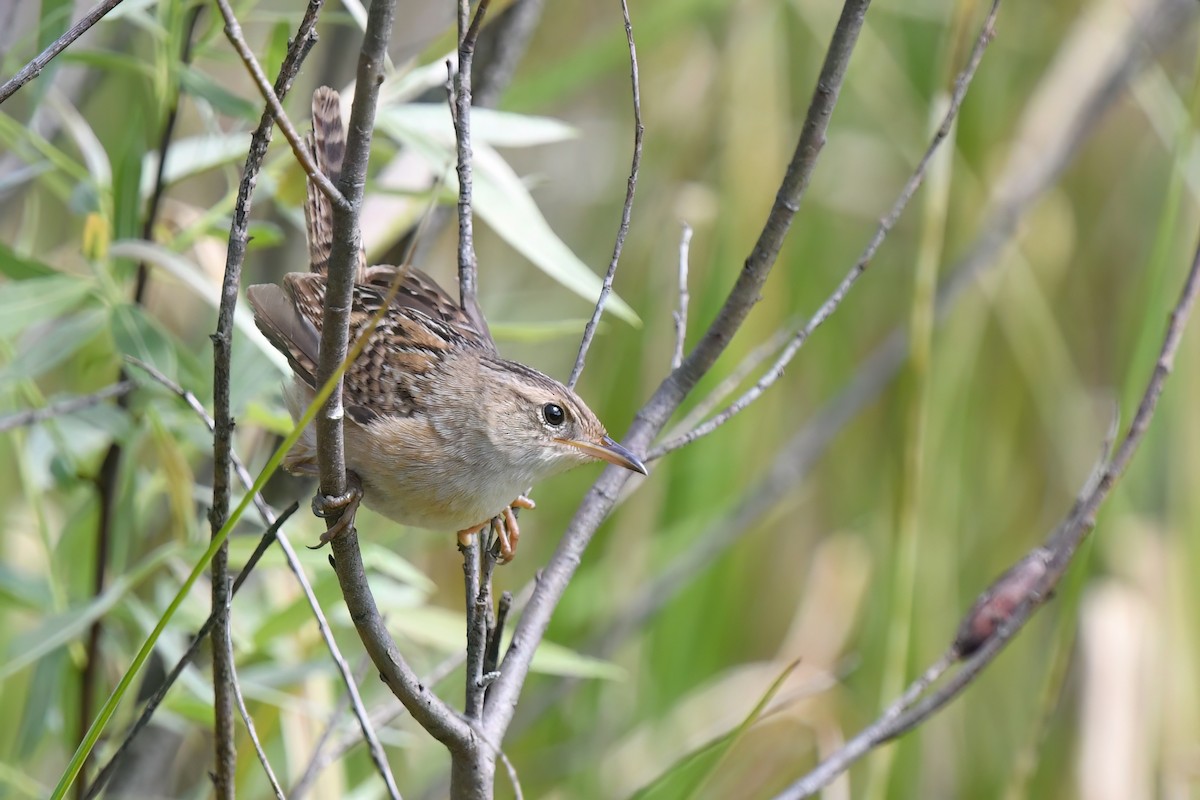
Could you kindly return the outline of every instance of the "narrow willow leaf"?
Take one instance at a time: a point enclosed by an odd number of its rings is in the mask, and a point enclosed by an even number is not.
[[[212,134],[182,138],[171,143],[167,156],[163,178],[164,186],[170,186],[185,178],[202,173],[217,167],[236,162],[244,158],[250,143],[250,136],[246,131],[226,134]],[[153,191],[158,166],[159,152],[146,153],[143,163],[140,190],[142,198],[148,198]]]
[[[111,330],[118,353],[129,355],[154,366],[169,377],[176,378],[178,373],[178,360],[176,354],[176,345],[169,333],[161,328],[158,323],[139,306],[132,304],[120,304],[112,308],[110,315]]]
[[[551,144],[578,137],[577,129],[557,119],[486,109],[473,109],[471,116],[471,136],[473,145],[484,143],[497,147],[525,147]],[[408,103],[382,108],[377,115],[376,126],[384,131],[399,131],[408,130],[421,133],[434,140],[450,141],[445,135],[453,130],[449,108],[446,103]]]
[[[582,262],[552,230],[519,177],[495,150],[483,143],[474,146],[474,210],[489,227],[548,276],[582,298],[594,303],[601,289],[602,279]],[[454,162],[453,145],[442,137],[432,137],[421,131],[392,124],[384,131],[422,155],[438,174]],[[606,309],[632,325],[640,326],[639,316],[614,292],[610,297]],[[457,180],[452,170],[447,170],[447,184],[452,191],[457,191]]]
[[[34,323],[43,322],[65,313],[78,306],[94,287],[88,278],[53,273],[42,277],[34,277],[5,285],[0,293],[0,338],[10,338]],[[22,263],[5,258],[5,248],[0,247],[0,269],[7,274],[9,269],[22,270]]]
[[[233,93],[204,73],[189,66],[180,70],[181,83],[184,91],[196,98],[204,101],[220,114],[250,122],[257,120],[261,114],[259,106]]]
[[[117,576],[105,591],[84,605],[59,615],[44,618],[39,626],[16,637],[10,645],[7,659],[0,667],[0,681],[34,663],[45,655],[83,635],[95,620],[107,613],[123,596],[161,566],[167,559],[180,551],[180,546],[175,542],[156,549],[131,571]]]
[[[201,275],[199,269],[183,257],[160,245],[142,240],[123,240],[113,244],[110,249],[110,255],[149,263],[162,268],[189,288],[198,297],[215,309],[219,303],[219,287],[211,284]],[[266,339],[254,324],[252,315],[245,304],[239,304],[234,315],[235,328],[249,339],[279,370],[282,375],[288,376],[292,373],[285,359]]]
[[[0,370],[0,388],[14,381],[36,377],[61,364],[90,342],[105,328],[107,313],[103,308],[89,308],[29,328],[18,342],[16,358]]]

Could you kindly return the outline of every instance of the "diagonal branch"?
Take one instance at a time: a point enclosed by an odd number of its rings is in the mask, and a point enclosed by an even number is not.
[[[1199,243],[1177,302],[1169,316],[1167,328],[1155,365],[1127,432],[1111,459],[1099,471],[1099,479],[1093,482],[1045,544],[1034,549],[984,593],[968,613],[952,648],[878,719],[778,796],[781,800],[793,800],[811,796],[873,748],[911,729],[953,700],[974,681],[1053,594],[1082,542],[1094,530],[1099,510],[1129,466],[1150,425],[1197,298],[1200,293],[1200,247]],[[918,700],[925,689],[951,662],[970,653],[960,670],[930,694]],[[970,633],[985,631],[979,639],[967,638]]]
[[[855,264],[810,320],[799,328],[772,365],[754,385],[715,417],[655,447],[646,457],[656,459],[713,432],[751,404],[779,379],[787,366],[814,331],[832,315],[870,265],[876,253],[921,185],[934,156],[948,135],[987,47],[994,35],[995,22],[999,7],[999,0],[993,0],[991,8],[982,26],[966,64],[956,79],[950,102],[943,120],[922,157],[888,213],[880,222],[875,233]]]
[[[869,0],[847,0],[837,23],[796,148],[760,237],[716,318],[683,363],[666,378],[635,419],[624,441],[635,453],[645,448],[717,359],[746,318],[778,256],[791,221],[797,211],[825,139],[825,133],[844,79],[847,65],[861,29]],[[607,469],[586,496],[549,563],[544,568],[501,665],[501,674],[489,692],[485,726],[490,739],[499,741],[509,725],[537,643],[542,640],[552,614],[596,529],[609,513],[629,476],[625,471],[614,467]]]
[[[15,413],[0,418],[0,434],[13,429],[29,426],[53,418],[72,414],[96,406],[113,397],[122,397],[136,386],[132,381],[122,380],[90,394],[70,398],[41,407]]]
[[[310,180],[316,184],[336,208],[344,209],[348,201],[316,164],[311,154],[283,109],[281,100],[284,93],[274,89],[245,40],[240,25],[227,0],[215,0],[225,22],[225,34],[241,58],[266,103],[272,117],[292,149],[294,155]]]
[[[40,75],[43,69],[58,55],[92,27],[109,12],[122,2],[122,0],[102,0],[82,18],[59,37],[37,56],[28,63],[12,78],[0,86],[0,104],[6,100],[27,83]]]

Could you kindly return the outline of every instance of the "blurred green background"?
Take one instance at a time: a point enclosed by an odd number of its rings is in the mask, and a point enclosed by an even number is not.
[[[1092,467],[1115,411],[1126,421],[1141,394],[1197,236],[1197,40],[1189,2],[1009,0],[958,122],[928,180],[856,289],[763,398],[716,433],[660,460],[595,538],[547,637],[559,647],[530,678],[505,748],[529,797],[771,797],[856,731],[944,649],[974,596],[1057,524]],[[261,104],[208,4],[199,13],[189,66],[179,56],[195,3],[130,0],[0,108],[0,404],[4,415],[112,384],[127,353],[150,361],[210,405],[215,306],[238,171]],[[1057,597],[964,698],[903,740],[867,758],[828,790],[828,797],[1188,797],[1200,795],[1199,567],[1200,333],[1189,331],[1151,433]],[[127,408],[109,403],[0,436],[5,533],[0,539],[0,797],[45,797],[75,749],[87,629],[102,619],[95,702],[107,696],[208,540],[211,437],[179,399],[135,373]],[[690,345],[713,317],[758,234],[792,150],[840,5],[824,0],[634,0],[631,9],[640,63],[646,152],[616,290],[641,321],[607,315],[579,389],[617,438],[670,368],[681,221],[692,225]],[[591,303],[560,284],[571,253],[598,274],[610,258],[633,144],[628,59],[618,3],[549,3],[496,117],[477,119],[476,136],[505,160],[484,175],[496,196],[477,227],[482,303],[505,355],[565,378]],[[988,4],[883,0],[871,8],[812,184],[760,303],[684,411],[694,407],[762,344],[818,308],[856,259],[924,150]],[[232,604],[236,663],[255,722],[286,788],[299,778],[343,691],[295,581],[273,549]],[[449,143],[442,86],[451,8],[401,1],[387,106],[374,151],[364,229],[373,253],[387,253],[429,203],[431,176],[445,173]],[[367,512],[358,521],[377,597],[406,656],[423,671],[462,648],[461,562],[450,534],[404,530]],[[203,662],[173,688],[124,784],[132,796],[207,797],[212,688]],[[277,135],[257,191],[245,285],[305,268],[301,174]],[[236,449],[254,471],[288,425],[279,394],[282,372],[240,327],[234,343]],[[583,469],[536,488],[517,561],[497,572],[496,590],[520,591],[547,557],[596,470]],[[286,109],[300,126],[312,87],[351,80],[359,31],[347,6],[332,3]],[[7,78],[83,12],[65,0],[25,1],[0,12],[0,72]],[[441,747],[404,717],[381,732],[405,797],[443,797],[449,761]],[[373,708],[390,699],[365,662],[324,553],[301,551],[306,568]],[[273,75],[302,4],[249,0],[235,4],[250,44]],[[113,440],[122,445],[104,593],[93,596],[101,460]],[[382,797],[383,790],[362,746],[324,771],[309,796]],[[138,244],[163,122],[183,87],[152,250]],[[169,667],[208,612],[208,587],[198,586],[159,648]],[[926,341],[919,332],[933,310],[920,280],[946,282],[964,264],[977,265]],[[454,231],[447,227],[421,246],[418,265],[452,286]],[[762,717],[723,754],[679,760],[742,723],[796,659]],[[870,358],[891,336],[916,326],[916,343],[894,377]],[[239,723],[239,790],[248,798],[270,793]],[[233,564],[243,563],[262,529],[248,516],[233,538]],[[137,711],[127,698],[97,751],[105,759]],[[314,542],[323,526],[303,512],[286,527],[294,543]],[[131,304],[139,259],[150,258],[144,305]],[[865,376],[882,381],[880,392],[849,398],[843,391]],[[307,499],[310,487],[278,485],[271,500]],[[438,688],[460,703],[461,669]]]

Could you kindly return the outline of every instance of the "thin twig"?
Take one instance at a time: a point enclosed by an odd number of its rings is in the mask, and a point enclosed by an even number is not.
[[[252,136],[238,193],[227,246],[227,255],[216,328],[212,336],[214,365],[213,503],[208,516],[215,537],[228,519],[231,496],[230,479],[233,449],[232,442],[234,423],[231,410],[231,370],[233,321],[248,238],[249,217],[254,187],[271,137],[271,121],[281,109],[277,97],[285,96],[305,57],[315,41],[315,28],[322,0],[311,0],[294,39],[289,47],[273,89],[269,86],[268,111],[264,111]],[[229,638],[228,621],[218,616],[214,637],[213,677],[215,700],[216,733],[214,742],[216,750],[215,787],[218,798],[233,798],[236,749],[233,740],[233,699],[229,689],[233,665],[225,660]],[[227,558],[229,545],[226,541],[214,556],[211,567],[214,612],[219,611],[228,592]],[[249,51],[241,37],[240,27],[226,1],[218,0],[228,37],[245,59]],[[251,69],[257,80],[267,83],[260,69]]]
[[[233,310],[237,302],[241,267],[245,257],[252,194],[271,136],[274,112],[269,108],[263,112],[252,138],[240,186],[229,240],[225,278],[223,282],[217,333],[214,337],[215,387],[225,391],[224,398],[214,392],[218,410],[228,414],[229,369]],[[356,717],[369,746],[372,760],[393,797],[399,797],[383,748],[374,731],[349,666],[338,648],[329,625],[306,577],[298,556],[286,537],[281,532],[279,541],[289,567],[299,583],[317,622],[319,630],[351,698]],[[304,59],[316,40],[315,27],[324,0],[309,0],[304,16],[289,47],[270,95],[278,99],[286,95]],[[231,446],[229,452],[240,479],[248,489],[252,484],[249,474],[233,455]],[[261,512],[270,513],[260,498],[254,498]],[[202,405],[193,405],[204,417]]]
[[[900,328],[893,330],[862,363],[847,385],[826,403],[780,450],[762,480],[729,512],[716,519],[658,576],[642,585],[608,626],[581,649],[583,653],[606,659],[632,634],[666,605],[768,513],[779,506],[808,475],[840,432],[879,396],[896,375],[908,351],[906,332]],[[1151,37],[1137,31],[1128,39],[1122,57],[1112,64],[1108,75],[1079,104],[1079,113],[1063,123],[1061,134],[1041,147],[1046,155],[1033,167],[1026,165],[1018,173],[1000,182],[1012,185],[988,215],[988,221],[943,283],[937,301],[937,321],[944,320],[969,288],[979,286],[979,276],[992,265],[1008,245],[1023,218],[1070,163],[1099,125],[1098,121],[1115,104],[1146,63],[1190,26],[1183,24],[1187,9],[1174,8],[1182,13],[1162,14]],[[517,734],[559,702],[580,682],[576,679],[562,679],[553,691],[539,693],[532,708],[527,707],[509,735]],[[696,407],[709,405],[715,396],[728,394],[736,385],[725,390],[719,387]],[[700,421],[689,414],[677,428],[684,431]],[[784,337],[771,351],[791,337],[790,325],[775,333]]]
[[[511,83],[517,64],[524,53],[540,18],[545,0],[515,0],[488,24],[486,31],[482,31],[476,48],[472,78],[472,107],[483,107],[490,108],[496,106],[504,89]]]
[[[780,376],[810,335],[836,311],[851,289],[869,267],[876,253],[922,183],[932,159],[948,135],[984,53],[994,34],[994,28],[1000,0],[994,0],[966,64],[957,77],[947,112],[925,152],[888,213],[880,222],[875,233],[855,264],[810,320],[799,328],[771,367],[750,389],[712,419],[653,448],[646,458],[656,459],[715,431],[759,398]]]
[[[472,101],[472,65],[476,43],[490,0],[480,0],[473,20],[469,18],[470,4],[465,0],[458,0],[458,62],[456,71],[451,82],[452,88],[451,108],[456,138],[458,192],[458,216],[459,228],[457,253],[460,299],[460,305],[472,313],[477,307],[477,264],[473,238],[472,194],[473,190],[470,112]]]
[[[486,674],[498,671],[500,646],[503,636],[503,632],[513,605],[513,595],[508,591],[503,591],[498,604],[494,625],[489,626],[483,670]]]
[[[281,101],[282,94],[275,91],[245,40],[239,23],[227,0],[215,0],[225,22],[224,29],[227,37],[245,65],[278,126],[289,144],[295,157],[302,167],[309,179],[317,185],[335,207],[345,209],[348,200],[320,169],[284,110]]]
[[[687,328],[689,296],[688,288],[689,252],[693,231],[690,225],[683,221],[679,247],[678,280],[678,308],[673,314],[675,333],[675,346],[671,363],[671,370],[678,369],[683,360]]]
[[[289,795],[292,800],[299,800],[308,793],[323,770],[343,758],[362,741],[361,729],[355,728],[344,733],[338,740],[326,745],[319,743],[312,755],[302,777],[293,788]],[[421,678],[422,685],[432,687],[438,685],[464,662],[466,652],[460,651],[446,658]],[[370,714],[372,724],[380,729],[408,712],[404,705],[393,699],[388,705],[373,710]],[[330,733],[336,719],[330,718]]]
[[[319,632],[342,679],[363,738],[367,741],[373,762],[386,783],[394,784],[386,756],[364,704],[355,678],[336,641],[318,600],[305,574],[298,555],[284,532],[279,529],[276,536],[286,561],[302,590],[317,623]],[[128,361],[147,372],[150,376],[182,398],[197,414],[210,430],[214,430],[215,424],[195,395],[183,389],[150,365],[130,357]],[[243,487],[248,490],[253,484],[253,478],[236,454],[231,451],[233,467]],[[274,513],[259,494],[252,499],[267,525],[276,526]]]
[[[630,171],[627,179],[626,192],[612,255],[591,317],[585,327],[578,353],[567,384],[569,388],[574,388],[582,373],[589,350],[605,306],[611,293],[617,267],[629,229],[633,203],[643,150],[644,127],[641,115],[640,81],[635,41],[627,0],[620,0],[630,64],[631,93],[634,122],[634,143]]]
[[[329,261],[317,381],[322,386],[343,367],[348,351],[348,318],[360,240],[358,217],[367,168],[374,117],[395,10],[395,0],[372,0],[364,33],[340,186],[348,204],[334,209],[334,242]],[[453,750],[471,738],[470,728],[422,682],[396,648],[370,591],[353,525],[346,532],[332,539],[333,563],[351,619],[381,677],[414,717],[430,734]],[[341,384],[338,380],[322,411],[316,416],[320,492],[329,497],[346,492]]]
[[[623,443],[635,452],[646,447],[724,350],[749,313],[778,256],[791,221],[797,211],[823,143],[827,126],[845,77],[846,68],[861,29],[869,0],[847,0],[837,23],[796,148],[759,238],[719,314],[681,365],[665,379],[635,419]],[[551,616],[596,529],[614,506],[619,492],[629,478],[625,471],[615,467],[606,469],[585,498],[565,532],[551,560],[542,571],[501,665],[501,674],[489,691],[485,713],[486,730],[493,739],[502,739],[511,719],[536,646],[543,638]]]
[[[51,61],[114,8],[123,0],[102,0],[82,18],[59,37],[37,56],[29,62],[12,78],[0,86],[0,104],[6,100],[28,82],[39,76],[42,71]]]
[[[1177,303],[1170,313],[1166,332],[1153,370],[1127,432],[1113,456],[1103,467],[1098,481],[1089,480],[1090,487],[1045,544],[1034,549],[1046,553],[1045,568],[1025,591],[1021,600],[952,678],[918,702],[917,698],[932,681],[924,678],[959,655],[953,649],[946,655],[877,720],[827,758],[810,773],[788,787],[779,797],[791,800],[811,796],[873,747],[915,727],[959,695],[996,657],[1053,593],[1081,544],[1094,528],[1098,511],[1129,466],[1149,427],[1200,290],[1200,247],[1199,243]]]
[[[318,758],[331,743],[343,714],[350,708],[351,696],[348,692],[343,694],[339,701],[329,712],[324,729],[318,738],[307,766],[300,778],[293,786],[290,795],[292,800],[296,800],[310,789],[318,776]],[[360,684],[366,677],[367,671],[371,666],[369,658],[363,655],[355,671],[355,682]]]
[[[147,701],[139,717],[126,733],[120,745],[89,786],[84,796],[86,800],[98,797],[121,763],[126,752],[150,720],[169,690],[195,658],[204,644],[215,622],[216,614],[212,613],[194,636],[189,646],[174,667]],[[231,587],[231,597],[235,596],[239,590],[280,532],[281,525],[298,509],[298,503],[293,503],[272,522],[262,536],[259,543]],[[262,502],[260,497],[255,502]]]
[[[470,720],[480,720],[486,688],[483,684],[484,665],[486,652],[486,607],[481,608],[479,600],[482,594],[480,553],[485,550],[482,541],[485,532],[480,531],[459,547],[463,557],[466,633],[466,655],[464,715]]]
[[[227,640],[229,647],[228,661],[231,666],[232,687],[234,699],[243,720],[259,761],[263,768],[277,800],[286,800],[284,792],[273,769],[258,737],[255,725],[246,705],[244,697],[241,691],[237,676],[231,638]],[[229,619],[229,611],[227,607],[224,617]]]
[[[795,324],[785,324],[767,339],[761,342],[737,362],[728,375],[724,378],[707,394],[675,425],[664,435],[664,439],[671,439],[699,425],[719,406],[726,401],[750,375],[757,371],[768,358],[776,354],[794,335]]]
[[[0,418],[0,434],[18,428],[32,425],[53,418],[72,414],[96,406],[111,398],[125,395],[137,385],[128,380],[122,380],[90,394],[70,398],[38,408],[19,412]]]
[[[182,80],[183,70],[179,70],[170,105],[158,142],[158,158],[151,195],[148,202],[142,229],[142,239],[153,242],[160,207],[166,188],[166,168],[167,154],[174,136],[179,111],[180,99],[183,93]],[[194,34],[204,6],[196,5],[192,9],[184,29],[180,63],[186,67],[192,63]],[[150,265],[143,261],[138,264],[134,294],[134,302],[139,305],[143,302],[149,279]]]
[[[116,496],[119,489],[123,444],[118,438],[110,442],[102,462],[97,481],[100,511],[96,539],[92,593],[98,597],[103,592],[115,519]],[[81,675],[81,688],[78,706],[81,736],[85,736],[91,724],[96,675],[101,668],[100,657],[103,619],[98,618],[91,624],[85,648],[85,665]],[[157,219],[165,184],[163,162],[173,136],[181,86],[176,84],[168,114],[160,135],[160,159],[152,194],[143,216],[142,237],[150,240]],[[191,62],[192,42],[200,11],[197,6],[184,26],[180,59],[185,66]],[[132,301],[136,305],[142,304],[148,283],[149,267],[143,262],[138,265]],[[128,394],[117,397],[118,408],[127,407]],[[118,381],[127,380],[126,368],[122,364],[118,370]],[[82,797],[86,785],[81,781],[76,784],[76,797]],[[228,579],[219,581],[228,593]],[[216,575],[224,575],[224,571],[216,571]],[[82,767],[87,770],[87,758]]]

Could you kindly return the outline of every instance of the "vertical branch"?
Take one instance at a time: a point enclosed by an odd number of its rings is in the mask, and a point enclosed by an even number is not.
[[[122,447],[115,439],[109,446],[101,465],[97,481],[100,506],[92,587],[93,597],[98,597],[104,590],[118,488]],[[79,734],[82,741],[91,723],[97,670],[99,666],[100,640],[103,629],[102,619],[97,618],[90,627],[86,646],[79,707]],[[165,155],[173,137],[180,91],[176,86],[176,91],[162,129],[159,144],[159,164],[150,201],[144,213],[142,235],[147,241],[151,238],[164,188],[164,169]],[[181,60],[184,65],[191,62],[191,42],[200,11],[197,6],[184,27]],[[76,37],[101,18],[116,3],[99,5],[72,30],[78,29]],[[147,282],[148,268],[144,262],[139,265],[132,301],[139,306],[142,302]],[[123,408],[129,403],[126,394],[117,397],[117,405]],[[86,787],[82,781],[76,785],[76,796],[81,798]],[[69,30],[61,39],[64,48],[72,40]],[[127,375],[123,365],[119,370],[118,381],[126,381]]]
[[[211,529],[215,537],[228,519],[231,497],[232,438],[234,425],[231,409],[231,366],[233,321],[248,240],[248,228],[254,188],[271,138],[272,114],[266,110],[253,134],[238,192],[227,248],[227,257],[220,298],[216,331],[211,337],[214,353],[214,371],[213,504],[209,514]],[[230,593],[227,542],[217,552],[212,561],[212,604],[216,617],[213,628],[213,662],[216,730],[215,747],[215,784],[218,798],[233,797],[235,753],[234,746],[231,646],[229,639],[227,606]],[[315,41],[314,27],[323,0],[310,0],[296,39],[292,43],[274,87],[276,96],[285,96],[300,65]]]
[[[477,265],[473,242],[471,142],[470,111],[472,100],[471,72],[476,43],[490,0],[480,0],[474,19],[469,18],[470,0],[458,0],[458,66],[452,82],[453,92],[453,110],[457,156],[457,173],[459,185],[458,214],[459,229],[458,246],[458,262],[460,306],[471,311],[477,307]]]
[[[317,380],[322,387],[330,383],[348,357],[349,316],[360,244],[359,220],[376,107],[395,11],[395,0],[371,0],[358,66],[356,90],[351,109],[345,157],[339,189],[346,203],[333,205],[333,246],[329,260]],[[352,526],[331,540],[332,560],[343,595],[357,631],[382,678],[420,724],[454,753],[461,751],[473,735],[463,721],[423,684],[399,652],[388,633],[368,585],[355,530]],[[320,470],[320,491],[327,496],[342,496],[347,490],[342,421],[341,377],[337,379],[326,403],[316,417],[318,463]],[[400,796],[390,779],[387,786],[393,798]]]
[[[467,719],[475,721],[480,718],[483,700],[482,675],[483,677],[486,645],[486,613],[480,614],[477,606],[481,591],[481,566],[480,553],[487,551],[483,544],[484,532],[480,531],[459,547],[463,557],[465,614],[466,622],[466,649],[464,714]]]
[[[635,43],[627,0],[620,0],[630,61],[631,89],[634,120],[634,143],[631,167],[627,181],[626,192],[619,226],[612,255],[591,317],[586,325],[575,363],[567,383],[567,387],[574,388],[581,375],[592,340],[611,291],[620,256],[629,230],[632,208],[643,149],[644,127],[641,116],[640,93],[640,82]]]

